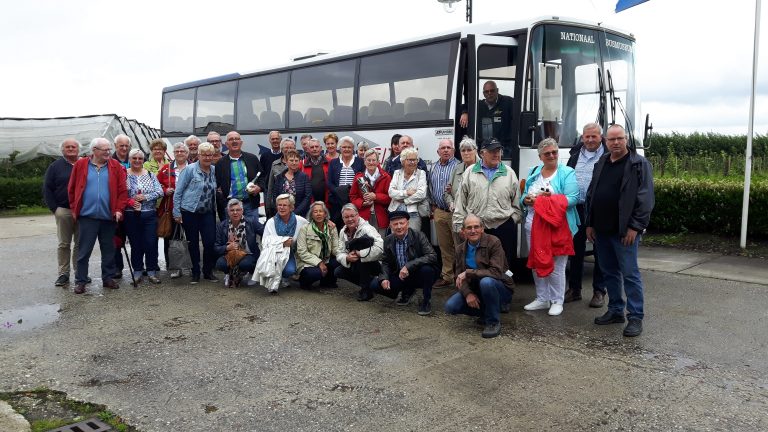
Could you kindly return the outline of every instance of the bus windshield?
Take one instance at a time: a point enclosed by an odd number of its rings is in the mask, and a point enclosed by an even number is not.
[[[535,28],[531,35],[529,64],[527,74],[529,87],[526,96],[526,106],[537,113],[537,135],[541,137],[552,137],[558,140],[561,146],[574,146],[585,123],[596,122],[604,126],[611,123],[623,124],[631,134],[636,126],[635,116],[638,111],[635,87],[634,58],[634,42],[629,39],[598,30],[560,25],[543,25]]]

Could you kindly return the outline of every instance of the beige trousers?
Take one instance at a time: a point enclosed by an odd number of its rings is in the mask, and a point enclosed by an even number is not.
[[[77,225],[72,216],[71,210],[66,208],[57,207],[54,214],[57,228],[58,246],[57,250],[58,272],[59,275],[70,275],[70,262],[76,269],[76,264],[78,252],[78,246],[77,241],[78,229]],[[72,243],[74,243],[74,248],[71,250]]]
[[[454,264],[455,248],[454,239],[452,231],[452,213],[435,207],[433,214],[433,218],[439,247],[440,247],[442,261],[441,278],[446,281],[453,283],[454,279],[453,264]]]

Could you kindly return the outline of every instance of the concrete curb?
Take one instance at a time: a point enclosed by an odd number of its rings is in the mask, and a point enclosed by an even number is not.
[[[17,413],[9,404],[4,401],[0,401],[0,432],[27,432],[31,431],[31,427],[29,423],[22,415]]]

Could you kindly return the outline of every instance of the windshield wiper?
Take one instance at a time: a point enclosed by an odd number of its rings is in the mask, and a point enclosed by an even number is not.
[[[634,136],[632,123],[627,114],[619,97],[616,97],[611,75],[610,70],[606,70],[608,85],[608,92],[610,96],[611,112],[611,124],[615,124],[615,117],[616,105],[618,104],[622,115],[624,119],[625,129],[630,149],[636,149],[636,145]]]

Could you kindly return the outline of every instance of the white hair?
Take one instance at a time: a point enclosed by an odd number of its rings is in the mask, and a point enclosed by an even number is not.
[[[340,138],[338,142],[338,146],[341,147],[341,145],[345,142],[349,142],[352,146],[354,150],[355,146],[355,143],[353,138],[349,136],[344,136]]]
[[[131,138],[124,134],[118,134],[114,139],[114,143],[116,144],[121,140],[126,140],[130,146],[131,142]]]
[[[201,143],[201,139],[194,135],[191,135],[186,138],[186,139],[185,138],[183,143],[187,145],[191,142],[193,141],[197,141],[198,145]],[[174,148],[176,148],[175,146],[174,144]]]
[[[144,153],[141,149],[135,148],[131,150],[130,151],[128,155],[129,158],[133,158],[135,155],[140,154],[144,159],[145,157]]]
[[[178,142],[173,145],[173,149],[176,150],[181,149],[189,153],[189,148],[185,142]]]
[[[285,147],[286,143],[290,142],[291,143],[296,147],[296,143],[293,139],[289,138],[286,138],[282,140],[280,144],[280,150],[281,152],[285,151]]]
[[[98,137],[93,139],[92,139],[89,146],[89,147],[92,154],[94,147],[101,144],[105,144],[109,146],[110,152],[114,149],[113,148],[112,143],[107,139],[102,137]]]
[[[81,143],[77,140],[73,138],[68,138],[64,140],[63,140],[60,145],[60,150],[63,151],[64,145],[69,142],[74,142],[76,145],[77,143],[78,151],[79,152],[81,148]]]

